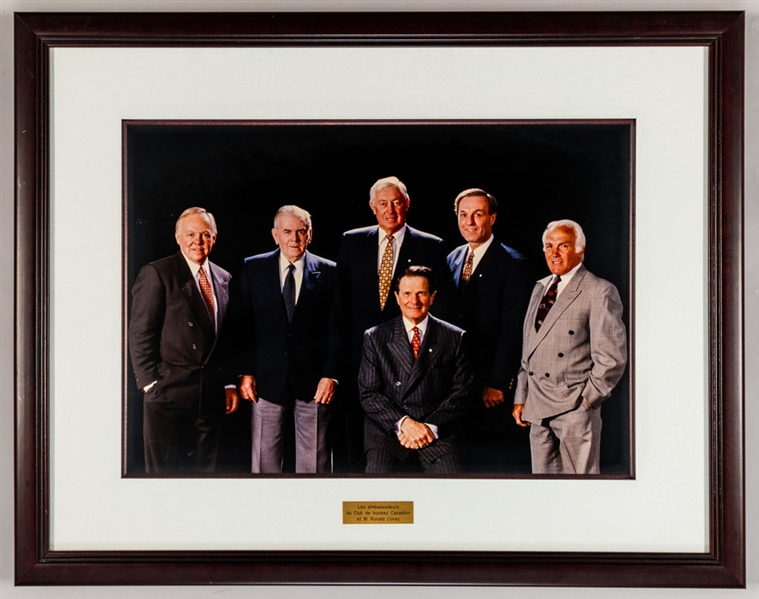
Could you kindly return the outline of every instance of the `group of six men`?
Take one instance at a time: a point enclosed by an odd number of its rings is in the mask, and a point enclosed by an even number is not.
[[[405,184],[391,176],[372,185],[369,204],[378,225],[344,232],[336,262],[313,255],[307,249],[313,234],[310,214],[298,206],[281,206],[273,220],[274,251],[246,258],[233,291],[229,273],[207,260],[218,234],[213,216],[201,208],[188,208],[177,220],[175,234],[180,252],[142,267],[134,284],[129,330],[130,354],[138,386],[144,393],[143,430],[147,473],[214,472],[218,459],[221,418],[236,411],[240,397],[251,402],[251,470],[255,473],[281,473],[288,422],[294,422],[295,473],[359,472],[378,473],[421,471],[427,473],[500,472],[511,442],[528,426],[532,473],[598,474],[601,424],[599,408],[623,375],[628,354],[620,297],[614,285],[589,273],[582,264],[586,242],[580,225],[568,220],[550,222],[542,236],[549,276],[531,285],[522,255],[492,236],[498,208],[496,198],[479,188],[460,192],[454,203],[460,232],[466,243],[445,256],[441,239],[405,224],[410,202]]]

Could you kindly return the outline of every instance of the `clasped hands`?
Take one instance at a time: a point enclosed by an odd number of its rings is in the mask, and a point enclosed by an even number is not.
[[[398,440],[405,448],[418,450],[427,446],[436,439],[432,431],[426,424],[418,422],[407,416],[400,425],[400,431],[398,434]]]

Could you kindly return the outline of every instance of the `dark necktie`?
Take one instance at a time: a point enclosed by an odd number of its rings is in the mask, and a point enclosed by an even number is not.
[[[295,283],[294,274],[295,266],[292,264],[288,264],[288,273],[286,276],[283,287],[283,296],[287,314],[288,321],[292,320],[293,315],[295,308]]]
[[[199,284],[203,298],[207,308],[212,325],[215,330],[215,314],[213,293],[210,282],[208,279],[203,266],[199,270]]]
[[[556,300],[558,288],[558,283],[561,281],[560,276],[556,276],[556,277],[549,287],[544,295],[538,308],[535,325],[536,332],[538,331],[545,320],[549,312],[553,306]]]
[[[472,275],[473,271],[473,265],[474,253],[470,250],[464,265],[461,276],[460,281],[460,287],[462,288],[466,286],[470,279]]]
[[[413,350],[415,360],[418,357],[419,351],[421,345],[421,341],[420,330],[415,325],[412,330],[413,332],[413,336],[411,341],[411,345]]]

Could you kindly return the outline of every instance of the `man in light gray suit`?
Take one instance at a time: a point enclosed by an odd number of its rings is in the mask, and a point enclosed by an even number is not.
[[[530,435],[533,474],[598,474],[600,470],[601,405],[609,396],[623,375],[627,358],[626,330],[622,321],[623,308],[618,291],[613,284],[590,273],[583,265],[585,237],[580,225],[570,219],[550,222],[543,233],[544,254],[551,275],[537,282],[532,294],[523,329],[523,349],[512,415],[519,426],[531,426]]]
[[[361,404],[366,414],[364,442],[368,474],[407,471],[416,466],[427,473],[453,473],[459,470],[461,446],[459,436],[462,417],[471,405],[473,373],[466,345],[466,333],[461,329],[427,314],[435,298],[435,287],[430,268],[411,265],[396,281],[395,297],[402,314],[365,332],[358,381]]]

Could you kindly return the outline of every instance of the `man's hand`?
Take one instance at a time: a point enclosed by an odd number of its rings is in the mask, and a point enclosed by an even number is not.
[[[239,401],[239,396],[237,390],[233,387],[225,387],[226,395],[226,406],[225,413],[228,415],[233,413],[237,410]]]
[[[521,418],[524,408],[524,404],[515,404],[512,411],[512,415],[515,420],[517,425],[521,427],[530,427],[531,423]]]
[[[238,389],[241,397],[246,400],[255,402],[257,401],[256,380],[252,375],[242,375],[238,380]]]
[[[314,399],[315,403],[327,405],[333,400],[336,386],[336,384],[334,380],[330,378],[321,378],[318,384]]]
[[[418,422],[408,417],[403,420],[401,427],[401,431],[398,436],[399,441],[405,448],[418,450],[425,447],[434,441],[435,437],[431,430],[426,424]]]
[[[485,387],[482,393],[482,397],[483,403],[486,408],[491,408],[497,406],[505,401],[504,394],[503,392],[497,389],[489,387]]]

